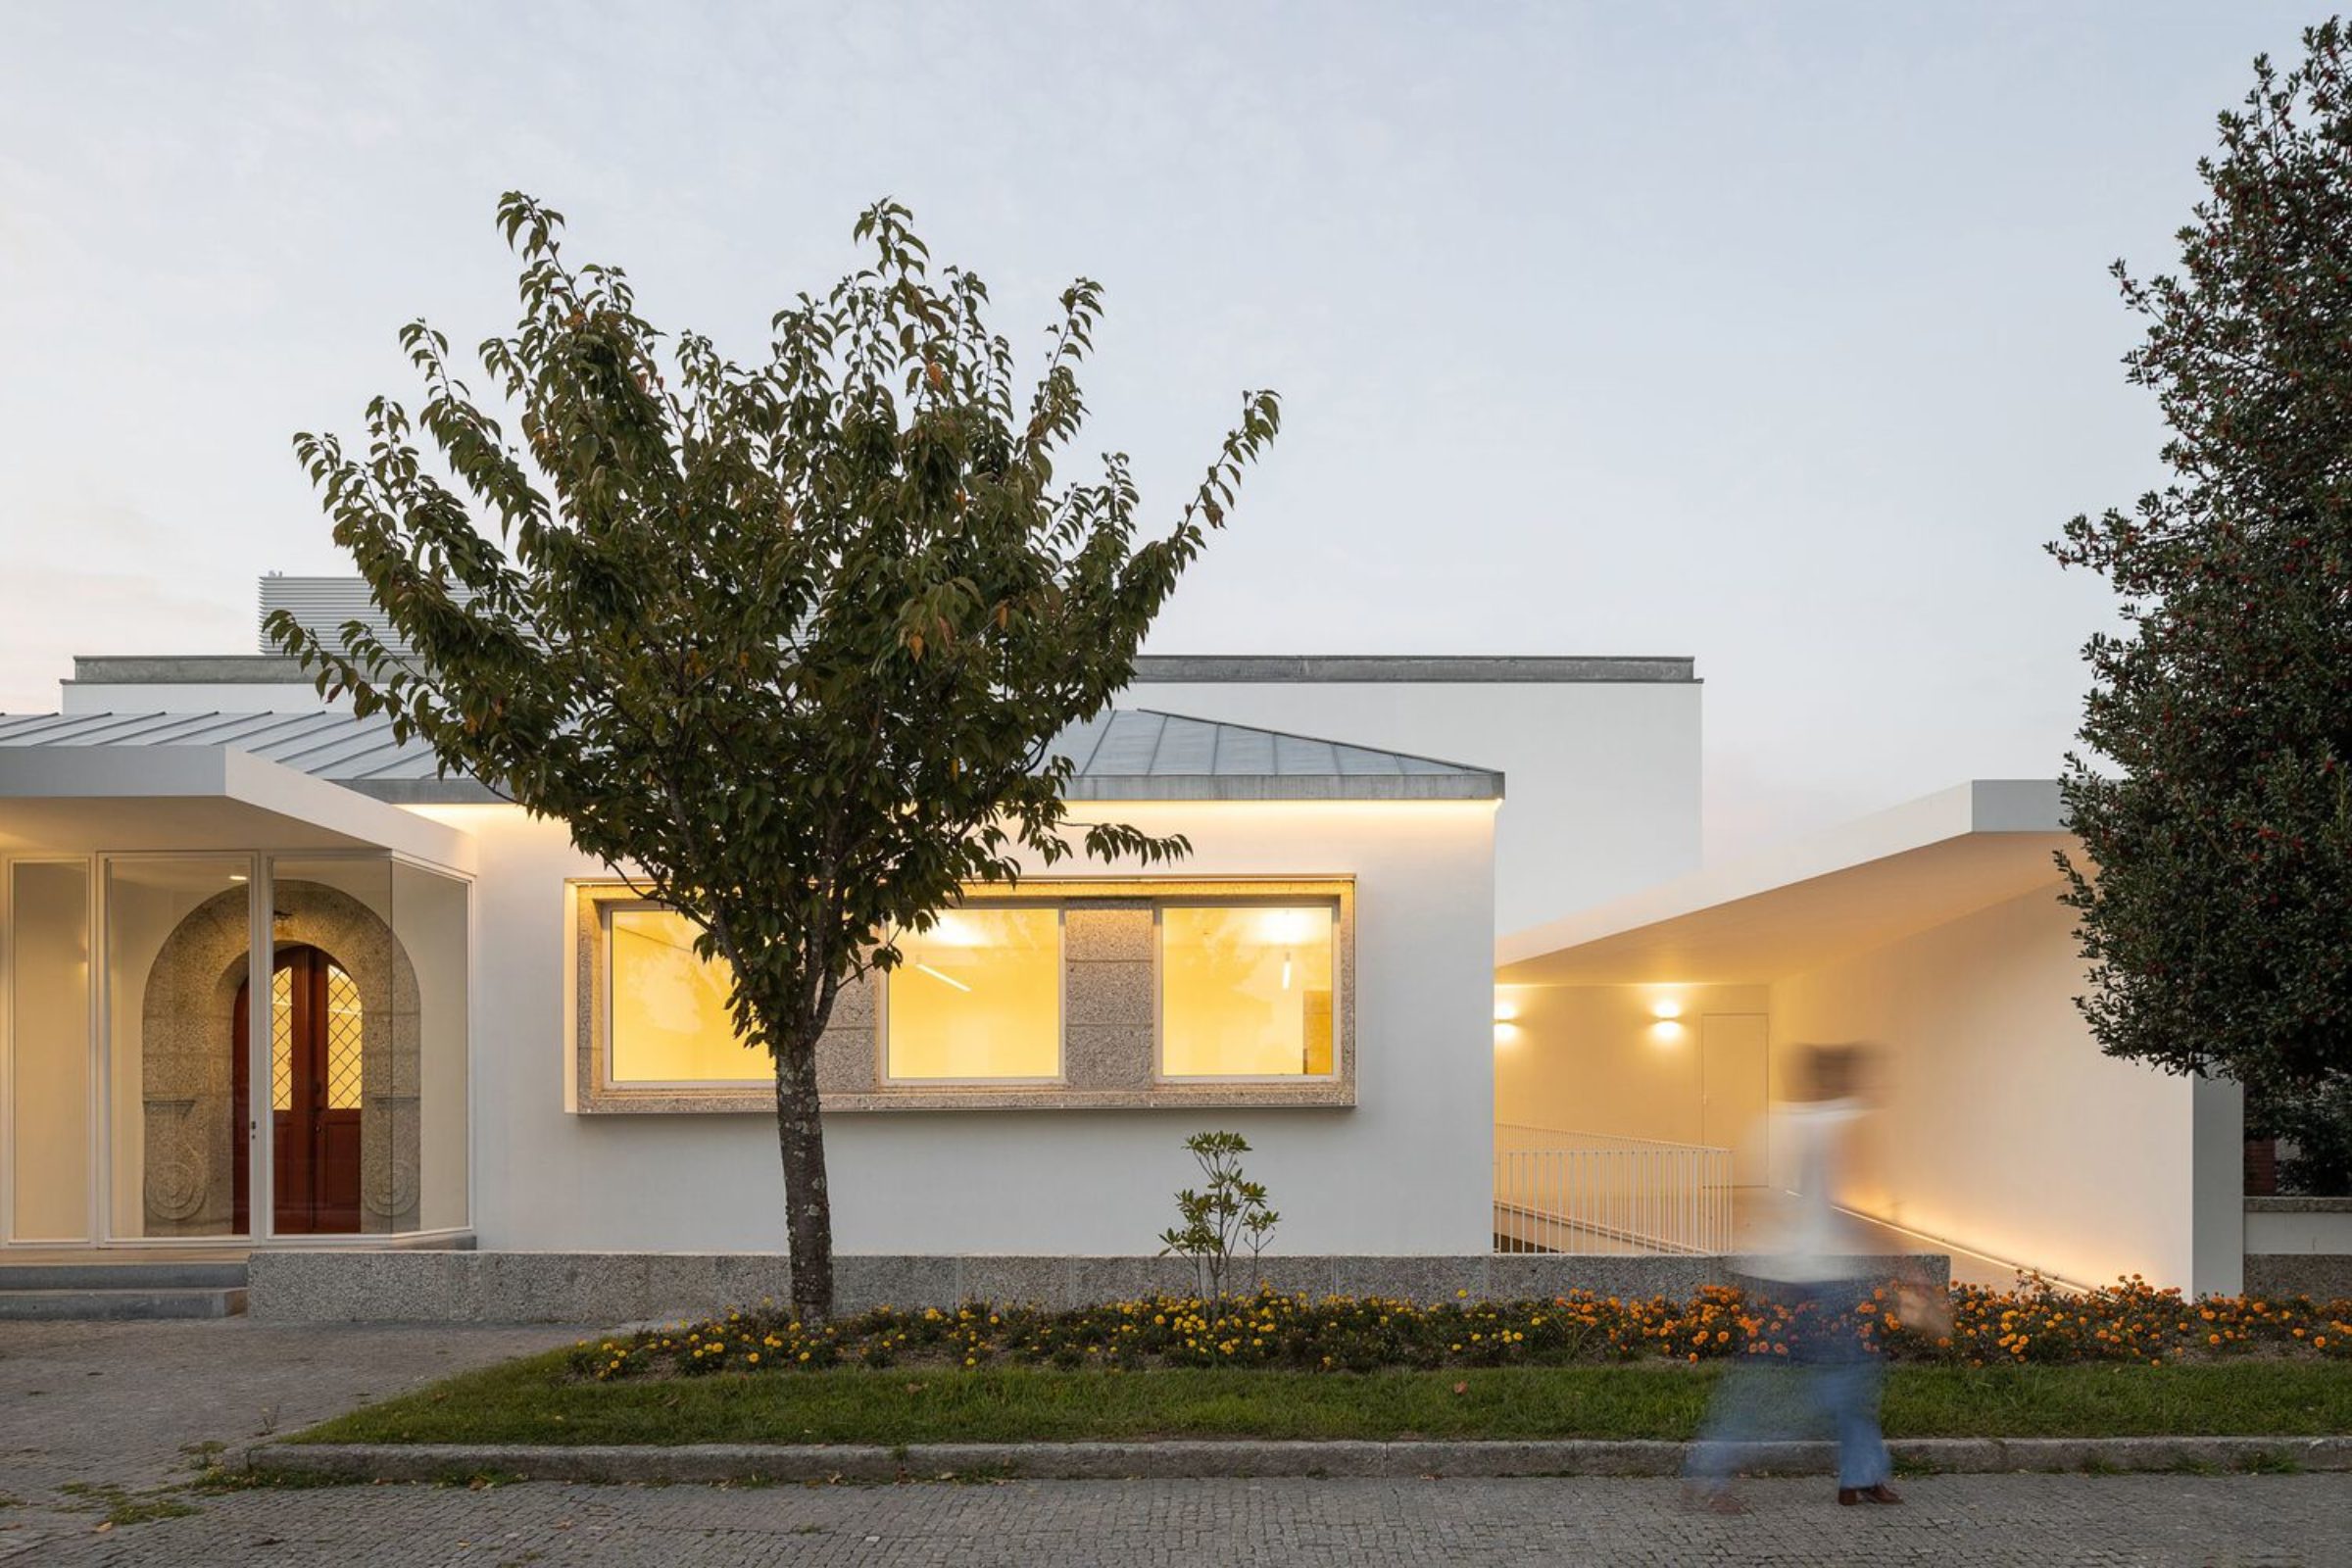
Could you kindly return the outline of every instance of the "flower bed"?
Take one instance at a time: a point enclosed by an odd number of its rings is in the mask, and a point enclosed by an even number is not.
[[[770,1307],[577,1347],[569,1361],[574,1376],[599,1381],[839,1368],[1032,1366],[1117,1371],[1230,1366],[1335,1372],[1650,1361],[1692,1362],[1788,1356],[1790,1344],[1808,1334],[1850,1333],[1894,1360],[1954,1364],[2131,1362],[2154,1365],[2246,1354],[2330,1359],[2352,1356],[2352,1300],[2250,1298],[2187,1299],[2135,1279],[2078,1295],[2032,1280],[2011,1291],[1953,1287],[1948,1331],[1929,1336],[1893,1315],[1894,1292],[1882,1289],[1850,1314],[1828,1317],[1721,1286],[1683,1302],[1577,1294],[1545,1300],[1420,1304],[1399,1299],[1258,1295],[1216,1299],[1161,1296],[1062,1311],[975,1303],[952,1310],[884,1308],[810,1328]]]

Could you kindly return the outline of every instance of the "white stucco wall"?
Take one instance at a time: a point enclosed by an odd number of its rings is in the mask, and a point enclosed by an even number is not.
[[[1500,1123],[1694,1144],[1702,1141],[1701,1025],[1707,1013],[1759,1014],[1769,1009],[1767,989],[1760,986],[1505,986],[1497,989],[1497,1015],[1507,1010],[1513,1017],[1497,1026],[1495,1044],[1495,1118]],[[1652,1006],[1667,997],[1683,1010],[1671,1029],[1660,1029]]]
[[[1240,1130],[1256,1148],[1248,1164],[1282,1213],[1278,1251],[1389,1253],[1484,1251],[1491,1234],[1493,806],[1485,804],[1238,804],[1080,808],[1193,838],[1181,875],[1352,875],[1356,880],[1358,1105],[1353,1108],[1196,1112],[935,1112],[834,1114],[826,1122],[838,1250],[850,1253],[1148,1253],[1173,1215],[1171,1194],[1195,1175],[1180,1140],[1204,1126]],[[777,1250],[784,1241],[773,1121],[765,1115],[580,1116],[563,1109],[569,1044],[563,1025],[571,961],[564,912],[564,878],[599,875],[555,827],[501,807],[418,808],[479,836],[473,1087],[476,1231],[483,1248],[534,1250]]]
[[[2192,1084],[2100,1054],[2070,1001],[2085,986],[2067,909],[2057,903],[2055,883],[1919,934],[1770,987],[1776,1091],[1790,1053],[1806,1044],[1862,1042],[1884,1053],[1886,1104],[1864,1130],[1842,1200],[1858,1211],[2083,1284],[2137,1272],[2160,1284],[2220,1289],[2220,1281],[2196,1280]]]
[[[1179,682],[1139,679],[1120,699],[1121,704],[1415,754],[1503,771],[1506,796],[1496,825],[1496,931],[1506,933],[1689,873],[1700,865],[1701,686],[1693,682]]]

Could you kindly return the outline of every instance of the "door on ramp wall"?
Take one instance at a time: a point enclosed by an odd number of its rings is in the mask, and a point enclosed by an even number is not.
[[[1768,1058],[1768,1018],[1762,1013],[1706,1013],[1700,1020],[1701,1143],[1732,1150],[1733,1182],[1740,1187],[1763,1186],[1767,1179],[1766,1122]]]

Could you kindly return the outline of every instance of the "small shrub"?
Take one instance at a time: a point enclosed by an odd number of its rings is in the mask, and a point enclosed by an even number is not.
[[[1200,1165],[1205,1181],[1204,1190],[1184,1189],[1175,1196],[1181,1224],[1161,1233],[1161,1255],[1181,1255],[1193,1262],[1198,1293],[1212,1299],[1225,1297],[1231,1265],[1239,1248],[1246,1248],[1253,1269],[1281,1217],[1268,1204],[1266,1188],[1245,1176],[1238,1156],[1251,1152],[1242,1135],[1222,1131],[1198,1133],[1184,1144]]]

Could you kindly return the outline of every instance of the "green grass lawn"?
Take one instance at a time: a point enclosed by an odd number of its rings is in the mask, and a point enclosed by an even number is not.
[[[1714,1368],[1614,1365],[1349,1375],[1216,1369],[1111,1373],[1035,1369],[832,1371],[594,1383],[571,1379],[562,1350],[475,1372],[344,1415],[299,1435],[296,1441],[353,1443],[686,1444],[690,1443],[879,1444],[1182,1438],[1330,1439],[1482,1438],[1685,1439],[1694,1432],[1718,1374]],[[1884,1422],[1889,1436],[2327,1435],[2352,1432],[2352,1364],[2252,1360],[2184,1366],[1894,1367],[1887,1381]],[[1783,1373],[1750,1374],[1777,1385]]]

